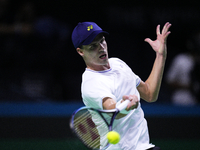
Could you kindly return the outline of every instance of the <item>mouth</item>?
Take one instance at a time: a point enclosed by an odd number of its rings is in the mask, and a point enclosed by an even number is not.
[[[106,54],[103,54],[98,58],[102,59],[106,59],[107,54],[106,56]]]

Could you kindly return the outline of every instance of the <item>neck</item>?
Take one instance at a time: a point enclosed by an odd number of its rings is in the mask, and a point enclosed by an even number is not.
[[[97,65],[93,66],[91,65],[87,65],[87,68],[95,71],[101,71],[110,69],[110,64],[108,63],[105,65]]]

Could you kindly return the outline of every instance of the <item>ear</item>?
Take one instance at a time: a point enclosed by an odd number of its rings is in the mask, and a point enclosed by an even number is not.
[[[79,54],[79,55],[83,56],[83,54],[84,54],[82,49],[78,48],[76,50]]]

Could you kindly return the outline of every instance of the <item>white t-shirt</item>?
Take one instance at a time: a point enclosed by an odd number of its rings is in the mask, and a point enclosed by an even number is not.
[[[137,95],[138,99],[140,99],[140,96],[137,87],[140,83],[141,79],[136,75],[133,72],[128,65],[121,60],[117,58],[110,58],[109,61],[111,68],[107,70],[101,71],[97,71],[91,70],[86,68],[85,72],[83,73],[82,80],[82,86],[81,88],[83,101],[86,106],[91,107],[98,109],[103,109],[102,102],[103,98],[107,97],[111,97],[117,102],[121,100],[123,95],[128,95],[132,94]],[[149,136],[147,124],[146,120],[145,120],[143,111],[139,103],[138,108],[133,110],[126,116],[120,119],[114,121],[113,130],[117,131],[121,135],[121,139],[119,143],[115,145],[110,145],[107,150],[145,150],[155,146],[149,143]]]

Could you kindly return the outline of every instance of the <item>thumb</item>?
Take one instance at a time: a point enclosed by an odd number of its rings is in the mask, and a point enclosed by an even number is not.
[[[146,38],[144,41],[150,44],[152,41],[150,38]]]

